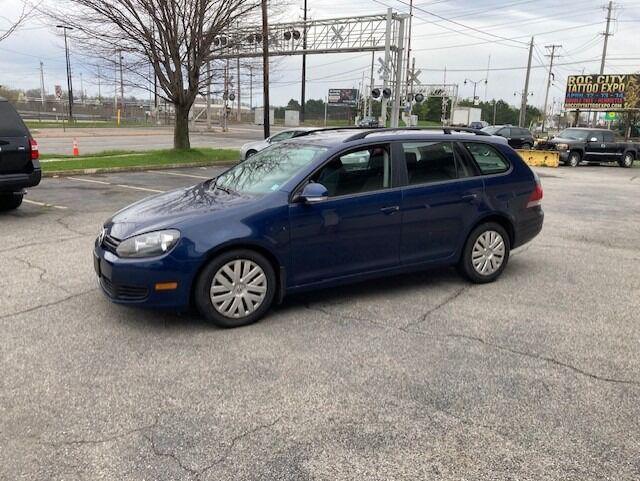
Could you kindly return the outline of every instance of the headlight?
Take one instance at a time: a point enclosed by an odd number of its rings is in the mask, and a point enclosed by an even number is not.
[[[180,232],[176,230],[165,230],[153,232],[143,234],[126,239],[120,243],[116,250],[117,254],[121,257],[128,258],[134,258],[158,256],[170,251],[178,241],[180,237]]]
[[[568,150],[569,148],[568,144],[564,143],[557,143],[556,146],[557,150]]]

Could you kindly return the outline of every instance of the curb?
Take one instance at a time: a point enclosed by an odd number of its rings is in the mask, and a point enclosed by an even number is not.
[[[145,165],[122,167],[99,168],[66,170],[56,171],[42,171],[42,177],[55,177],[73,175],[85,175],[109,173],[132,172],[138,172],[150,170],[163,170],[183,168],[188,168],[214,166],[226,167],[236,165],[238,161],[206,161],[202,162],[178,163],[173,164]]]

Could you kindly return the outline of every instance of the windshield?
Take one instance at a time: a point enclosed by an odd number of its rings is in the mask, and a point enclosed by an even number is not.
[[[575,140],[579,140],[581,141],[586,140],[590,132],[586,130],[574,129],[566,129],[559,133],[557,137],[565,139]]]
[[[213,185],[219,189],[249,194],[264,194],[277,190],[301,170],[328,150],[324,147],[289,142],[272,146],[254,155],[218,177]]]
[[[496,126],[491,126],[483,128],[480,130],[487,133],[493,135],[498,132],[501,128],[502,127]]]

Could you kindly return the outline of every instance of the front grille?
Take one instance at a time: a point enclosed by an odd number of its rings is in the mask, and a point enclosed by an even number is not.
[[[107,234],[104,238],[102,242],[102,246],[107,250],[115,254],[116,250],[120,243],[120,241]]]
[[[110,297],[116,300],[131,301],[142,301],[148,297],[148,289],[143,287],[121,285],[115,284],[109,279],[103,276],[100,279],[101,285],[106,294]]]

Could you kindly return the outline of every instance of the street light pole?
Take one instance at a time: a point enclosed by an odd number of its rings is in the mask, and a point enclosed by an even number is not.
[[[465,85],[468,83],[472,83],[474,87],[473,94],[473,101],[475,106],[476,96],[477,86],[481,83],[487,84],[489,79],[485,78],[480,80],[476,81],[469,79],[465,79],[464,83]]]
[[[66,64],[67,78],[68,87],[69,119],[70,122],[73,122],[73,93],[71,73],[70,66],[70,59],[68,47],[67,34],[67,30],[73,30],[73,28],[65,25],[57,25],[56,27],[63,30],[65,47]]]

